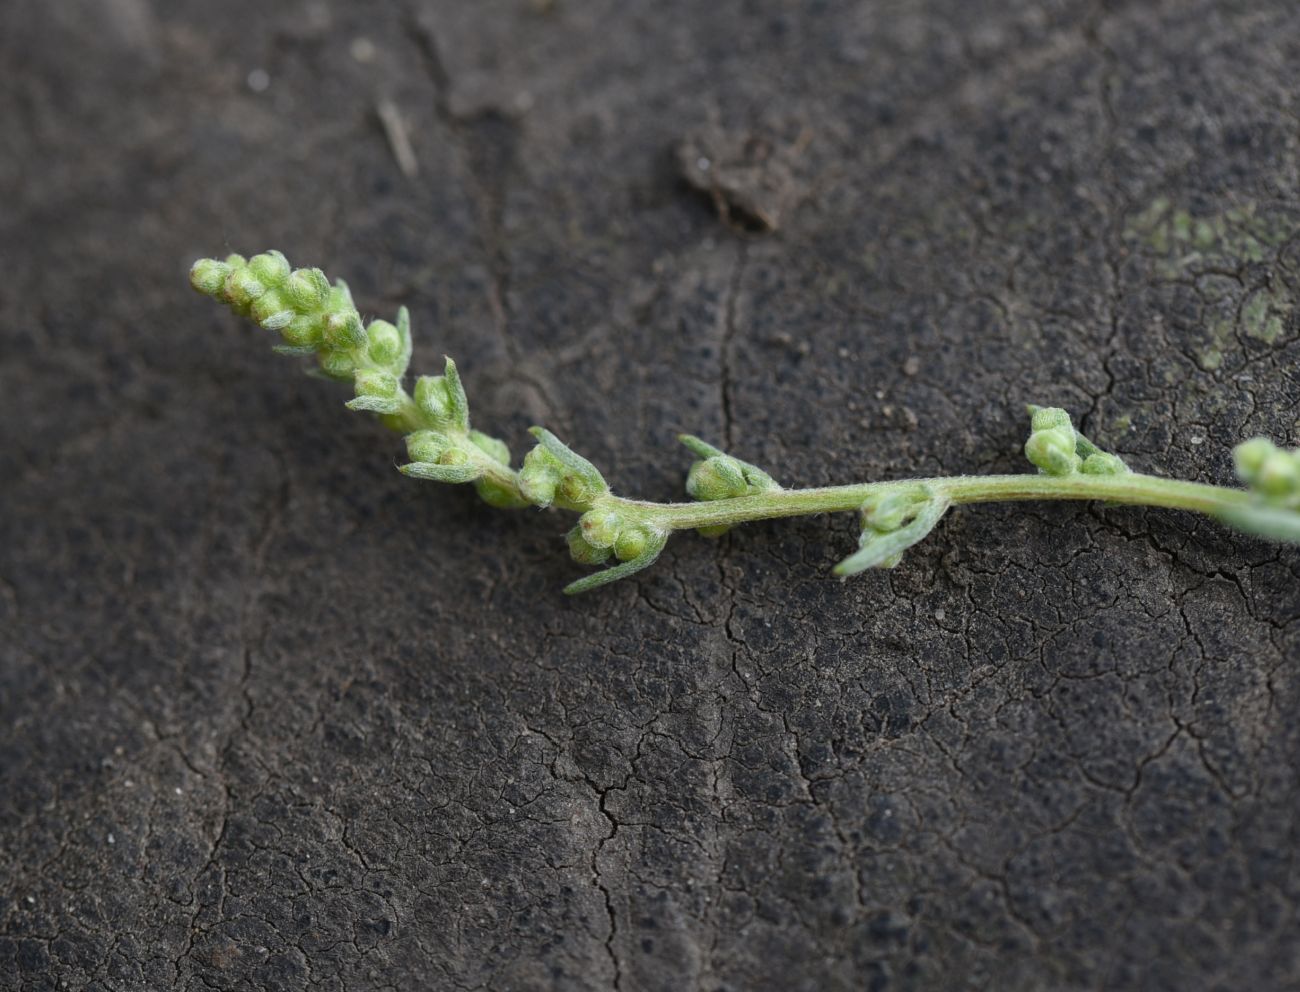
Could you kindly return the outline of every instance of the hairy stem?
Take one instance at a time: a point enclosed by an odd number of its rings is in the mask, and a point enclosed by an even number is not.
[[[752,495],[717,501],[663,504],[610,497],[620,508],[671,530],[725,526],[765,519],[857,510],[874,494],[926,486],[945,497],[953,505],[988,502],[1042,500],[1092,500],[1189,510],[1215,516],[1250,502],[1250,494],[1246,491],[1134,473],[1108,476],[1073,475],[1061,477],[1038,474],[966,476],[904,480],[796,490],[777,489]]]

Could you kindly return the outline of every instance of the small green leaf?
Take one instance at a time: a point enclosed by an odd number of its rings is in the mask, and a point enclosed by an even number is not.
[[[678,435],[678,440],[691,451],[702,459],[727,456],[725,452],[712,446],[695,436],[686,434]]]
[[[383,414],[394,414],[400,412],[402,408],[401,400],[395,397],[369,396],[369,395],[356,397],[345,404],[348,409],[355,411],[362,411]]]
[[[1276,541],[1291,543],[1300,543],[1300,512],[1260,503],[1245,505],[1218,513],[1218,519],[1224,524],[1243,533]]]
[[[471,463],[467,464],[449,465],[431,463],[415,462],[398,467],[403,474],[416,478],[447,483],[459,484],[474,481],[480,477],[482,469]]]
[[[410,326],[410,315],[407,307],[402,306],[398,308],[396,326],[401,342],[397,358],[393,364],[393,369],[399,377],[405,374],[412,354],[413,344]]]
[[[445,357],[445,369],[444,376],[447,386],[447,391],[451,406],[451,414],[453,422],[463,430],[469,430],[469,410],[467,397],[454,362],[450,357]]]

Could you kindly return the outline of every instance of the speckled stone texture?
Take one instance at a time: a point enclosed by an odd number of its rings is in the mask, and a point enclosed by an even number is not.
[[[366,314],[412,307],[418,371],[456,356],[480,424],[524,451],[527,425],[543,421],[600,465],[620,493],[675,499],[689,458],[672,439],[688,429],[800,486],[941,472],[1020,471],[1026,400],[1068,406],[1088,433],[1138,467],[1227,482],[1232,444],[1254,432],[1295,444],[1300,393],[1300,21],[1293,0],[1085,3],[1072,0],[500,0],[346,3],[341,0],[8,0],[0,9],[0,965],[3,990],[867,990],[1300,989],[1300,557],[1177,512],[1034,504],[955,511],[897,570],[834,582],[827,569],[855,544],[847,516],[749,526],[716,543],[683,535],[644,576],[571,601],[563,514],[489,511],[469,493],[402,478],[399,440],[269,349],[268,338],[187,289],[193,257],[274,247],[349,280]],[[408,136],[416,174],[401,169],[399,133]]]

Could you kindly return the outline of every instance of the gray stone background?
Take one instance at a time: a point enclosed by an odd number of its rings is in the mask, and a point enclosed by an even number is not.
[[[1026,400],[1068,406],[1086,431],[1142,468],[1227,482],[1231,444],[1254,432],[1296,442],[1300,333],[1300,18],[1292,0],[1134,3],[1013,0],[481,0],[466,2],[11,0],[0,7],[0,492],[0,987],[10,990],[1300,989],[1297,682],[1300,557],[1181,513],[1068,505],[989,506],[955,512],[896,570],[838,583],[826,573],[855,543],[848,516],[750,526],[716,543],[680,536],[650,573],[585,599],[567,600],[563,515],[487,510],[468,493],[402,478],[399,440],[269,349],[269,339],[187,289],[193,257],[274,247],[349,280],[365,313],[412,307],[420,372],[457,357],[479,422],[523,452],[529,423],[545,422],[594,460],[621,493],[675,499],[688,461],[673,434],[692,430],[800,485],[945,472],[1020,470]]]

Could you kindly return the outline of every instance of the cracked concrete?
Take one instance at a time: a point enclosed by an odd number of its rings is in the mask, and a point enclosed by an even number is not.
[[[1300,59],[1290,3],[1018,2],[684,3],[387,0],[371,5],[19,0],[0,12],[3,118],[0,469],[7,482],[0,565],[0,989],[175,989],[948,990],[1296,988],[1300,557],[1181,513],[1072,505],[987,506],[956,511],[896,570],[836,583],[826,571],[854,542],[849,519],[812,518],[746,526],[713,543],[682,536],[637,580],[570,602],[560,515],[500,512],[393,472],[399,442],[184,286],[193,256],[274,246],[348,279],[367,314],[412,307],[418,371],[457,358],[479,423],[522,450],[530,423],[555,426],[627,493],[674,499],[689,459],[671,440],[681,430],[724,442],[789,485],[1018,467],[1025,401],[1061,403],[1135,466],[1224,482],[1232,444],[1253,432],[1295,443],[1300,392],[1300,115],[1288,67]],[[778,119],[799,133],[799,188],[768,233],[734,231],[683,177],[675,149],[712,126],[742,135]],[[420,172],[404,176],[373,116],[381,100],[400,111]]]

